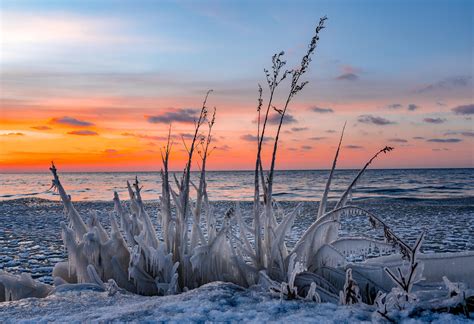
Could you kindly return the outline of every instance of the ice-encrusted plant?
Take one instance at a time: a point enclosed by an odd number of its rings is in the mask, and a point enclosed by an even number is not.
[[[129,198],[129,208],[124,207],[116,192],[114,196],[115,211],[120,219],[121,230],[111,215],[112,231],[110,237],[96,217],[86,225],[74,208],[59,180],[54,164],[51,169],[54,177],[53,184],[58,190],[65,206],[70,223],[69,228],[63,224],[63,237],[70,256],[67,264],[68,276],[74,276],[78,282],[89,281],[87,267],[93,265],[102,280],[115,279],[120,287],[147,295],[175,293],[217,280],[230,281],[246,287],[256,283],[262,270],[273,280],[287,283],[287,295],[293,294],[295,288],[287,276],[294,273],[296,264],[305,269],[314,269],[324,262],[339,257],[339,251],[344,251],[347,239],[338,239],[338,230],[341,216],[365,212],[346,205],[353,189],[368,166],[381,153],[388,153],[392,148],[386,147],[375,154],[358,174],[332,210],[327,211],[327,200],[343,137],[343,129],[332,167],[315,221],[302,236],[292,250],[288,250],[285,239],[299,212],[299,205],[286,214],[273,199],[273,182],[279,138],[285,115],[291,102],[308,82],[300,79],[307,72],[326,20],[323,16],[317,27],[299,67],[292,70],[285,70],[284,51],[272,56],[272,71],[266,70],[269,95],[263,122],[259,122],[264,101],[262,96],[263,90],[259,86],[257,140],[257,152],[255,174],[254,217],[251,227],[243,218],[238,205],[224,215],[221,227],[217,229],[217,222],[207,193],[206,174],[206,162],[211,150],[212,130],[215,120],[215,111],[210,118],[207,103],[211,90],[206,93],[201,109],[195,123],[194,135],[189,145],[184,144],[189,156],[180,180],[173,174],[175,186],[172,187],[168,165],[172,146],[170,129],[167,143],[162,152],[162,194],[160,198],[159,234],[146,210],[141,197],[141,187],[137,178],[133,184],[127,183]],[[280,116],[272,151],[270,169],[265,173],[262,161],[262,147],[268,125],[269,114],[273,110]],[[276,89],[288,77],[292,78],[284,105],[279,109],[274,106],[273,100]],[[197,151],[200,157],[199,183],[191,182],[191,168]],[[383,246],[384,243],[358,238],[359,250],[364,250],[368,244]],[[195,201],[190,197],[191,187],[196,191]],[[57,266],[57,274],[61,273],[64,264]],[[263,188],[263,201],[261,201],[259,187]],[[207,130],[203,136],[203,128],[206,124]]]
[[[167,143],[162,152],[162,191],[158,216],[160,228],[155,228],[142,200],[140,183],[137,177],[132,184],[127,182],[129,198],[128,206],[124,206],[116,192],[114,196],[115,215],[110,214],[111,232],[106,231],[96,216],[91,217],[87,224],[75,209],[59,178],[56,167],[52,164],[53,183],[64,205],[68,223],[61,223],[63,241],[68,253],[68,261],[56,265],[53,274],[69,282],[85,283],[98,281],[90,276],[94,273],[103,281],[114,280],[118,286],[133,292],[147,295],[170,294],[197,287],[208,282],[219,280],[233,282],[243,286],[250,286],[257,283],[260,271],[264,271],[273,281],[285,282],[289,273],[294,274],[294,266],[299,265],[305,269],[314,268],[318,260],[317,255],[321,248],[332,243],[341,244],[337,239],[340,217],[352,211],[346,206],[352,190],[367,167],[381,152],[387,153],[391,148],[385,148],[376,154],[361,171],[343,195],[334,210],[326,211],[328,193],[342,140],[342,136],[316,219],[290,252],[284,240],[299,212],[299,206],[288,213],[284,212],[273,199],[274,174],[280,133],[287,110],[291,102],[308,82],[301,80],[309,68],[312,56],[317,48],[320,33],[325,27],[326,17],[322,17],[316,28],[307,50],[298,67],[292,70],[283,70],[286,63],[283,52],[273,55],[271,71],[265,70],[269,91],[264,117],[261,123],[261,110],[264,105],[263,90],[259,86],[256,166],[255,173],[254,218],[251,226],[243,219],[239,206],[228,211],[223,217],[222,225],[218,228],[216,218],[207,193],[206,176],[206,162],[211,150],[212,130],[215,120],[215,113],[210,117],[207,105],[210,89],[206,94],[200,111],[195,123],[194,134],[190,143],[185,146],[189,157],[179,180],[174,173],[171,180],[168,164],[172,148],[171,127]],[[280,115],[271,157],[270,169],[265,173],[262,161],[262,149],[268,127],[268,119],[271,112]],[[278,87],[287,78],[291,79],[286,99],[280,109],[274,105],[274,96]],[[191,169],[197,152],[201,159],[199,183],[195,185],[191,180]],[[288,294],[292,294],[295,288],[290,280],[287,287]],[[195,201],[190,197],[192,187],[196,192]],[[263,201],[261,201],[260,186],[263,190]],[[203,129],[207,124],[207,131],[203,136]],[[120,227],[116,219],[116,215],[120,220]]]
[[[408,262],[408,264],[404,264],[403,267],[397,267],[396,273],[387,267],[383,270],[388,274],[390,278],[396,285],[390,292],[386,293],[379,292],[375,300],[375,304],[377,305],[377,313],[389,320],[389,312],[394,310],[399,311],[405,310],[407,307],[411,307],[417,300],[417,296],[412,293],[413,285],[422,279],[423,269],[423,263],[417,260],[417,253],[418,255],[424,235],[424,231],[416,241],[412,248],[407,245],[407,244],[400,240],[404,248],[401,249],[402,255]],[[394,241],[398,239],[391,234],[385,234]]]

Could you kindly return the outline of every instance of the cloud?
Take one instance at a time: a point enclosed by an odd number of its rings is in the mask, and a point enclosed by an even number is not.
[[[450,77],[434,83],[427,85],[416,90],[417,93],[422,93],[431,92],[439,90],[449,90],[466,87],[472,82],[472,76],[456,76],[454,77]]]
[[[272,125],[278,125],[280,121],[281,115],[279,114],[273,114],[268,116],[267,122]],[[290,124],[297,123],[297,121],[294,117],[294,116],[286,112],[283,120],[283,124]]]
[[[441,148],[443,149],[437,148],[433,148],[432,151],[449,151],[449,149],[447,148]]]
[[[336,77],[336,80],[342,80],[353,81],[357,81],[359,78],[359,76],[354,73],[344,73]]]
[[[462,105],[455,107],[451,109],[455,114],[462,115],[469,115],[474,114],[474,104],[468,104],[466,105]]]
[[[0,135],[2,136],[25,136],[25,134],[20,132],[9,132],[11,133],[6,133]]]
[[[445,138],[447,139],[439,138],[431,138],[433,139],[428,139],[427,142],[444,143],[457,143],[462,141],[462,139],[454,138]]]
[[[118,153],[118,150],[114,149],[107,149],[103,151],[105,152],[103,153],[112,154]]]
[[[423,121],[427,123],[437,124],[441,124],[447,121],[445,118],[424,118]]]
[[[317,113],[323,113],[321,114],[329,113],[333,113],[334,111],[333,109],[329,108],[323,108],[315,106],[313,107],[311,107],[310,110]]]
[[[167,137],[165,136],[154,136],[143,134],[139,134],[127,132],[123,133],[121,133],[122,136],[133,137],[143,139],[151,140],[155,140],[160,141],[167,140]]]
[[[93,126],[94,124],[90,122],[82,120],[77,119],[72,117],[65,116],[63,117],[57,118],[53,118],[50,122],[50,123],[55,124],[59,124],[71,126],[76,126],[80,127]]]
[[[66,133],[72,135],[89,136],[97,136],[98,134],[97,132],[88,130],[76,130],[78,131],[73,131]]]
[[[305,151],[310,150],[314,149],[313,148],[312,146],[308,145],[305,145],[301,146],[302,151],[303,150],[307,150]]]
[[[229,145],[226,144],[216,147],[217,150],[226,151],[230,151],[231,149],[231,147]]]
[[[188,108],[183,108],[179,109],[174,109],[165,111],[161,114],[149,116],[145,116],[148,122],[158,124],[156,123],[160,123],[169,124],[174,122],[181,123],[193,123],[197,120],[199,111],[198,109]]]
[[[418,140],[424,140],[425,138],[420,136],[416,136],[414,137],[413,138],[413,139]]]
[[[460,135],[468,137],[474,137],[474,132],[472,131],[449,131],[444,134],[444,136],[455,135]]]
[[[336,133],[336,130],[329,129],[329,130],[324,131],[327,133]]]
[[[359,78],[360,77],[356,74],[360,72],[359,69],[356,68],[350,65],[344,65],[340,68],[342,68],[342,73],[337,77],[335,78],[338,80],[357,81]]]
[[[386,107],[389,109],[399,109],[403,107],[403,105],[398,103],[393,103],[395,104],[391,104]]]
[[[396,122],[391,121],[382,117],[375,116],[371,115],[360,115],[358,118],[358,122],[366,124],[371,124],[383,126],[383,125],[387,125],[396,124]]]
[[[470,131],[465,131],[458,133],[463,136],[470,137],[474,137],[474,132]]]
[[[180,133],[179,136],[180,139],[192,139],[194,138],[194,134],[186,133]],[[199,133],[198,135],[198,139],[200,137]]]
[[[390,142],[397,143],[405,143],[409,142],[405,139],[397,138],[392,138],[387,140]]]
[[[355,145],[346,145],[345,148],[350,149],[363,149],[363,146]]]
[[[328,137],[312,137],[308,139],[318,141],[321,140],[325,139]]]
[[[52,128],[48,126],[33,126],[30,128],[37,130],[51,130]]]
[[[80,59],[85,62],[91,58],[82,56],[85,47],[91,51],[100,49],[100,52],[109,57],[108,52],[113,49],[126,47],[135,48],[152,45],[158,52],[184,52],[188,53],[195,48],[193,39],[185,42],[175,37],[170,37],[164,33],[157,34],[141,33],[137,35],[126,20],[109,16],[95,16],[72,13],[62,10],[48,12],[43,10],[32,13],[25,10],[12,10],[2,7],[2,48],[9,49],[2,52],[2,62],[42,62],[42,59],[54,61],[59,60],[73,63]]]
[[[257,136],[255,136],[250,134],[246,134],[241,136],[240,135],[240,139],[245,141],[252,142],[257,142]],[[265,137],[264,140],[264,142],[266,142],[273,139],[272,137]]]
[[[415,104],[409,104],[408,106],[408,110],[411,111],[412,111],[416,110],[420,108],[421,107]]]
[[[294,127],[290,129],[292,130],[291,131],[295,132],[299,132],[304,131],[310,129],[307,127]]]

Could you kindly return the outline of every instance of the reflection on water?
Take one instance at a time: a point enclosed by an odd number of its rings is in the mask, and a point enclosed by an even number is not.
[[[375,198],[384,197],[418,199],[433,198],[474,197],[474,169],[400,169],[398,170],[368,170],[354,193],[354,197]],[[122,172],[109,173],[60,173],[61,179],[66,189],[72,196],[74,201],[112,200],[114,190],[123,198],[127,197],[126,180],[133,181],[137,175],[143,186],[142,197],[146,200],[153,200],[158,198],[161,192],[161,179],[158,172],[140,172],[136,173]],[[323,170],[302,170],[300,171],[278,171],[275,176],[274,195],[278,200],[319,200],[324,188],[329,171]],[[207,173],[208,190],[212,200],[251,200],[253,196],[253,175],[251,171],[212,171]],[[13,199],[27,196],[50,199],[57,199],[56,194],[46,191],[50,188],[52,176],[48,173],[31,173],[29,174],[1,174],[0,185],[0,200]],[[339,196],[358,172],[354,170],[340,170],[335,172],[335,176],[330,197]],[[193,173],[192,178],[197,179],[198,173]]]

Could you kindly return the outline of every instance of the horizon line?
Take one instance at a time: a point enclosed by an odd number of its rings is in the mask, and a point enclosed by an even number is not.
[[[474,169],[474,166],[469,166],[465,167],[420,167],[380,168],[371,168],[367,170],[435,170],[458,169]],[[106,171],[102,171],[98,170],[94,171],[89,170],[87,171],[78,171],[63,171],[60,173],[160,173],[162,170],[126,170]],[[30,174],[47,173],[51,173],[48,171],[14,171],[10,172],[6,171],[0,171],[0,174]],[[330,168],[325,168],[323,169],[277,169],[274,171],[278,172],[307,171],[330,171]],[[206,172],[254,172],[254,169],[228,169],[226,170],[206,170]],[[334,171],[342,170],[349,171],[359,170],[362,168],[339,168]],[[184,170],[178,169],[176,170],[171,170],[168,172],[181,172]],[[191,170],[192,173],[196,172],[200,172],[200,170]]]

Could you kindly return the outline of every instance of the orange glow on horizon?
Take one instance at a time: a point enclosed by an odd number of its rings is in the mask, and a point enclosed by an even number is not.
[[[200,98],[80,98],[50,99],[36,103],[3,102],[0,118],[0,172],[46,172],[53,159],[63,171],[145,171],[161,169],[160,149],[165,145],[169,126],[165,121],[155,124],[148,122],[146,117],[164,113],[183,106],[183,102],[191,107],[200,102]],[[326,169],[330,167],[343,123],[348,120],[342,153],[338,166],[342,168],[358,168],[376,151],[385,145],[396,146],[396,150],[387,157],[383,157],[374,163],[374,167],[387,168],[420,167],[468,167],[473,165],[472,150],[462,143],[439,144],[413,139],[427,132],[434,133],[429,137],[437,137],[435,125],[422,125],[411,128],[401,126],[402,119],[397,124],[381,127],[356,123],[358,115],[371,113],[363,110],[368,104],[361,102],[351,105],[341,105],[342,115],[326,114],[315,114],[307,109],[308,105],[295,103],[289,112],[298,122],[283,125],[277,160],[277,169]],[[208,170],[253,169],[257,144],[251,138],[256,132],[254,108],[242,103],[227,104],[220,98],[216,98],[217,116],[213,134],[213,144],[216,148],[209,159]],[[172,122],[173,146],[171,169],[182,170],[186,159],[182,135],[189,146],[193,126],[192,122]],[[266,144],[264,151],[265,162],[269,162],[271,145]],[[267,135],[273,138],[276,126],[269,125]],[[382,116],[395,120],[396,116],[389,113]],[[394,139],[400,142],[391,143]]]

